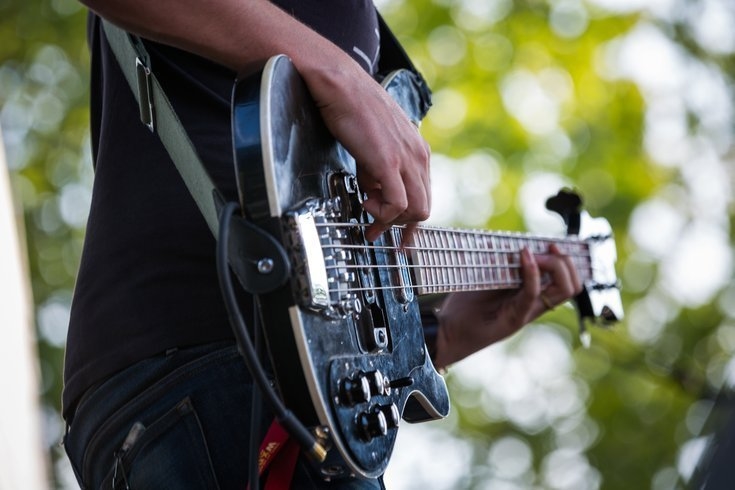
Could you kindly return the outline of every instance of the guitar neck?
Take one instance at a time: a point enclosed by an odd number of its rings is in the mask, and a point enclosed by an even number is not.
[[[584,282],[592,276],[591,264],[588,244],[574,236],[559,239],[516,233],[503,233],[421,226],[415,230],[412,245],[405,247],[410,256],[417,294],[447,293],[451,292],[519,288],[522,284],[520,252],[524,247],[538,255],[548,253],[550,245],[555,244],[561,252],[571,258],[580,278]]]

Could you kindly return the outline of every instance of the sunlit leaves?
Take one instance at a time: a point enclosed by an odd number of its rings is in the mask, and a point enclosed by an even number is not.
[[[575,368],[566,376],[585,388],[580,413],[592,438],[572,452],[553,432],[561,421],[532,417],[538,404],[566,399],[560,393],[538,392],[533,399],[522,398],[531,385],[521,366],[533,364],[539,352],[508,358],[508,353],[539,333],[537,327],[454,368],[451,378],[456,413],[452,431],[474,441],[476,466],[465,487],[529,488],[535,484],[548,488],[673,488],[690,474],[701,447],[699,436],[702,400],[735,380],[732,337],[735,295],[732,288],[733,190],[733,81],[732,31],[722,27],[735,11],[724,1],[635,0],[418,1],[386,2],[383,9],[436,91],[436,106],[422,128],[437,161],[435,217],[466,226],[484,216],[488,228],[560,231],[560,222],[544,210],[542,201],[562,184],[580,189],[592,214],[606,216],[615,228],[619,254],[618,266],[628,318],[610,331],[593,331],[593,347],[586,351],[569,342]],[[467,200],[461,191],[470,156],[500,176],[484,193]],[[574,316],[561,316],[557,332],[574,332]],[[505,442],[511,455],[504,459],[494,456]]]

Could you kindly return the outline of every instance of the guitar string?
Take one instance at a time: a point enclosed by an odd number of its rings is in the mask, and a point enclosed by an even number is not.
[[[344,294],[375,290],[392,290],[409,288],[434,292],[440,292],[448,290],[458,290],[462,291],[511,289],[521,287],[524,281],[519,277],[492,277],[494,275],[518,276],[520,272],[520,262],[508,261],[507,256],[518,256],[520,249],[513,249],[511,244],[506,240],[525,242],[531,242],[532,246],[540,243],[549,242],[573,249],[564,254],[571,257],[579,274],[592,273],[595,269],[589,261],[590,255],[587,243],[574,236],[564,237],[534,237],[514,232],[497,233],[480,230],[466,230],[435,228],[427,226],[421,226],[415,230],[416,235],[424,235],[419,239],[430,240],[451,235],[451,239],[477,237],[501,242],[499,246],[511,248],[456,248],[440,246],[423,247],[412,244],[399,246],[395,245],[358,245],[346,243],[321,244],[322,250],[371,250],[383,254],[413,251],[426,255],[431,255],[434,260],[445,261],[449,258],[446,254],[435,254],[439,252],[459,253],[463,258],[479,259],[481,264],[335,264],[324,267],[330,270],[360,269],[364,270],[419,269],[432,269],[442,271],[441,280],[448,281],[447,273],[456,276],[456,269],[476,270],[478,275],[482,277],[481,281],[466,281],[438,282],[421,284],[386,286],[341,287],[352,281],[332,281],[331,293]],[[366,223],[347,222],[343,223],[314,223],[319,228],[350,228],[371,226]],[[506,264],[490,263],[482,263],[488,257],[495,260],[502,259]],[[402,231],[406,226],[396,224],[393,228]],[[549,254],[534,252],[539,256]],[[579,249],[586,251],[580,254]],[[491,277],[487,278],[488,270]]]
[[[322,244],[322,248],[332,248],[378,250],[401,251],[436,252],[482,253],[505,254],[517,254],[521,249],[513,249],[512,244],[500,243],[500,247],[465,247],[461,248],[437,246],[417,246],[413,244],[401,245],[362,245],[346,243]],[[489,235],[484,232],[468,232],[482,237],[499,240],[510,239],[515,241],[539,243],[549,242],[571,248],[571,252],[566,250],[565,255],[586,257],[590,256],[586,242],[576,238],[546,238],[530,237],[520,234]],[[337,224],[317,223],[318,228],[333,227],[340,228],[356,226],[352,223],[341,223]],[[432,228],[418,228],[417,233],[428,230]],[[327,238],[325,235],[320,238]],[[509,248],[504,248],[506,244]]]
[[[520,263],[516,260],[504,261],[508,263],[498,263],[499,259],[496,252],[489,252],[485,254],[476,253],[478,260],[473,263],[433,263],[429,260],[425,260],[420,264],[409,263],[401,264],[351,264],[343,263],[346,259],[339,258],[326,254],[325,259],[338,261],[338,264],[325,265],[325,269],[398,269],[402,268],[424,270],[434,270],[450,272],[454,270],[476,270],[480,274],[485,270],[502,271],[508,269],[520,269]],[[589,254],[568,254],[579,273],[592,273],[598,270],[588,259]],[[340,248],[337,246],[323,246],[322,250],[333,248]],[[516,251],[507,253],[513,255],[514,259],[519,255]],[[378,248],[377,252],[386,252],[385,249]],[[397,250],[394,248],[384,247],[390,250]],[[550,254],[537,254],[541,256]]]
[[[467,254],[518,255],[521,250],[484,248],[462,248],[440,247],[397,246],[393,245],[361,245],[342,243],[344,244],[321,244],[322,250],[332,249],[361,250],[371,250],[379,252],[403,252],[407,251],[426,252],[451,252],[463,254]],[[589,252],[571,251],[563,254],[573,258],[588,258],[592,256]],[[534,255],[551,255],[547,252],[534,252]]]
[[[340,271],[350,271],[354,270],[373,271],[375,270],[380,271],[411,270],[409,269],[426,270],[432,269],[443,273],[442,276],[456,276],[456,272],[461,272],[453,269],[461,269],[465,271],[475,271],[474,277],[479,277],[480,281],[471,281],[484,284],[493,283],[503,283],[509,280],[501,276],[520,275],[521,267],[517,264],[512,264],[507,266],[485,267],[474,267],[470,266],[460,267],[450,267],[439,265],[422,266],[410,264],[402,265],[398,264],[380,265],[361,265],[345,264],[343,265],[329,265],[325,266],[325,270]],[[590,267],[576,267],[583,281],[593,276],[594,269]],[[461,284],[456,282],[446,284]],[[445,281],[449,278],[443,278]]]
[[[445,235],[450,234],[457,236],[466,236],[471,235],[486,238],[508,238],[535,241],[545,241],[586,244],[584,240],[575,235],[560,236],[544,235],[532,235],[521,232],[511,231],[499,231],[476,229],[465,229],[449,227],[443,227],[428,225],[419,225],[413,230],[415,234],[424,233]],[[366,228],[373,225],[369,223],[349,222],[315,222],[314,226],[318,228]],[[392,225],[389,229],[384,231],[384,234],[391,230],[396,230],[400,232],[406,229],[406,225]]]
[[[440,248],[414,248],[406,249],[388,246],[369,246],[332,244],[334,245],[322,245],[321,248],[325,258],[336,260],[352,260],[348,258],[334,257],[341,251],[374,251],[376,256],[384,257],[388,256],[408,258],[407,254],[399,254],[394,252],[404,252],[408,250],[414,250],[418,252],[423,252],[423,256],[418,256],[419,260],[427,263],[422,265],[463,266],[504,266],[514,264],[519,264],[520,251],[509,251],[480,249],[468,250],[464,249],[460,250]],[[592,263],[590,254],[570,252],[563,254],[574,262],[582,264]],[[464,263],[429,264],[426,255],[433,259],[448,259],[457,260],[464,259]],[[535,256],[551,256],[547,251],[540,253],[534,253]],[[452,252],[451,256],[445,253],[439,254],[429,254],[433,252]]]
[[[514,269],[521,269],[520,262],[514,260],[498,263],[498,254],[518,257],[519,251],[496,251],[484,249],[477,249],[472,252],[480,262],[475,264],[461,263],[430,263],[428,260],[421,264],[408,263],[404,264],[342,264],[324,265],[328,270],[339,269],[433,269],[450,271],[454,269],[461,269],[482,271],[489,269],[497,270]],[[321,250],[337,249],[332,252],[342,249],[361,250],[371,249],[386,256],[390,252],[406,250],[395,246],[383,246],[334,244],[336,245],[323,245]],[[576,268],[580,273],[597,270],[588,259],[590,254],[568,253],[567,256],[571,258]],[[412,248],[421,252],[454,251],[453,249],[435,248]],[[342,259],[326,254],[325,259],[341,262],[348,259]],[[462,249],[462,255],[467,255],[467,251]],[[547,252],[536,255],[549,255]],[[432,259],[438,259],[435,255]],[[443,259],[449,258],[443,255]]]
[[[329,280],[331,284],[328,291],[339,293],[348,293],[375,290],[391,290],[408,288],[423,290],[429,292],[483,290],[511,289],[520,287],[523,283],[520,273],[520,264],[510,264],[504,269],[499,269],[500,273],[494,277],[491,271],[489,279],[486,273],[479,272],[481,279],[477,281],[455,280],[450,280],[447,274],[442,274],[441,281],[421,283],[414,278],[414,283],[410,285],[380,286],[343,286],[357,281],[357,278],[340,281],[333,278]],[[420,266],[408,264],[403,265],[399,264],[377,265],[379,264],[325,266],[327,269],[336,270],[341,269],[388,270],[420,268]],[[578,270],[583,276],[583,281],[592,277],[593,268],[587,267]],[[547,284],[550,280],[549,275],[545,273],[542,277],[542,284]],[[441,265],[432,265],[435,269],[448,268]],[[486,269],[477,268],[478,272]],[[424,280],[431,279],[425,276]]]
[[[414,283],[410,286],[400,286],[360,287],[350,286],[345,288],[339,286],[355,282],[358,277],[342,280],[331,279],[331,284],[336,286],[329,291],[350,292],[365,291],[369,290],[398,289],[409,287],[421,288],[433,291],[448,289],[464,290],[506,289],[520,286],[523,282],[520,273],[521,268],[520,263],[515,262],[507,264],[484,264],[480,266],[465,264],[460,267],[456,267],[439,264],[428,264],[424,266],[413,264],[342,264],[326,265],[325,269],[335,271],[359,270],[368,271],[383,271],[416,269],[421,270],[433,269],[441,272],[441,282],[420,282],[414,278]],[[574,264],[584,281],[592,277],[595,268],[585,265]],[[471,275],[479,280],[456,280],[456,269],[462,268],[470,271],[474,269],[475,273]],[[548,274],[544,274],[542,281],[549,281]],[[454,280],[450,280],[449,276],[454,276]],[[423,277],[424,281],[431,278]]]
[[[432,270],[437,271],[444,276],[455,276],[459,273],[464,273],[469,276],[480,278],[481,282],[503,282],[507,280],[501,276],[516,275],[520,275],[521,267],[518,265],[510,265],[506,267],[472,267],[468,266],[460,268],[456,268],[437,265],[424,266],[410,265],[355,265],[348,264],[344,265],[333,265],[325,266],[326,271],[343,271],[347,273],[349,271],[381,271],[420,270],[427,271]],[[590,267],[576,267],[582,281],[584,281],[594,276],[594,269]]]
[[[558,237],[549,235],[547,236],[529,235],[523,232],[511,231],[496,231],[476,228],[470,229],[436,226],[428,224],[420,224],[413,230],[416,232],[420,231],[453,232],[484,235],[491,234],[514,235],[528,236],[530,238],[534,238],[543,239],[547,238],[556,240],[557,239],[570,238],[575,239],[576,235],[570,235]],[[366,228],[371,226],[375,223],[367,223],[351,221],[345,222],[331,221],[333,222],[314,222],[315,227],[356,228]],[[396,225],[391,225],[389,229],[405,230],[408,225],[398,224]]]
[[[325,265],[326,270],[339,269],[411,269],[465,269],[470,270],[474,269],[481,270],[489,269],[508,270],[521,270],[521,263],[515,262],[507,264],[415,264],[354,264],[350,263]],[[583,263],[578,263],[576,268],[585,271],[594,269]]]
[[[349,281],[330,281],[331,285],[329,288],[330,293],[347,293],[367,291],[409,289],[425,290],[427,292],[475,291],[484,290],[500,290],[515,289],[522,286],[523,282],[521,277],[492,278],[479,281],[450,281],[447,277],[443,277],[443,282],[432,282],[422,283],[417,281],[406,285],[376,286],[356,286],[350,285],[343,287],[347,284],[356,282],[356,278]],[[542,287],[551,281],[549,274],[543,274],[541,279]],[[387,268],[384,266],[366,266],[366,268]],[[400,268],[400,266],[393,266],[393,268]]]
[[[342,288],[338,287],[329,289],[329,293],[351,293],[369,291],[377,291],[407,289],[417,290],[425,290],[430,293],[435,292],[466,291],[483,291],[517,289],[522,286],[522,281],[514,281],[502,284],[494,283],[449,283],[425,285],[420,284],[366,287],[352,287]]]
[[[338,283],[336,287],[328,289],[330,293],[348,293],[368,291],[409,289],[418,290],[425,290],[429,292],[471,291],[494,290],[507,290],[520,288],[523,284],[523,280],[514,278],[502,283],[485,281],[483,282],[449,282],[433,284],[423,284],[419,283],[408,285],[374,286],[359,286],[339,287],[345,283]],[[542,287],[549,282],[549,278],[544,281],[542,277]]]

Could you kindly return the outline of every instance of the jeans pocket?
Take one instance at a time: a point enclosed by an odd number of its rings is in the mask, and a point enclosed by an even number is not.
[[[215,489],[219,489],[210,456],[197,414],[190,399],[186,397],[174,407],[148,426],[138,423],[134,424],[121,446],[115,454],[114,463],[101,484],[101,489],[126,490]]]

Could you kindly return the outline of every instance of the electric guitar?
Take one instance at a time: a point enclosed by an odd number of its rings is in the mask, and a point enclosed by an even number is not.
[[[445,379],[435,370],[425,345],[417,298],[421,295],[477,290],[518,288],[521,284],[519,251],[524,247],[543,254],[553,242],[572,258],[585,287],[576,304],[582,316],[609,321],[619,320],[623,314],[614,267],[616,252],[608,222],[579,211],[579,201],[574,194],[562,193],[549,204],[563,215],[572,234],[560,238],[418,226],[411,245],[402,247],[403,227],[393,227],[375,242],[366,242],[363,232],[371,219],[363,209],[354,160],[328,132],[299,74],[286,56],[270,58],[261,75],[237,82],[233,93],[232,108],[235,167],[241,207],[246,218],[272,236],[285,252],[288,280],[260,294],[263,330],[279,393],[287,406],[328,445],[327,459],[318,466],[325,479],[347,476],[377,477],[386,470],[400,421],[417,422],[445,418],[450,406]],[[420,115],[411,72],[400,70],[385,78],[383,85],[416,123]],[[261,260],[257,268],[266,275],[273,264]]]

